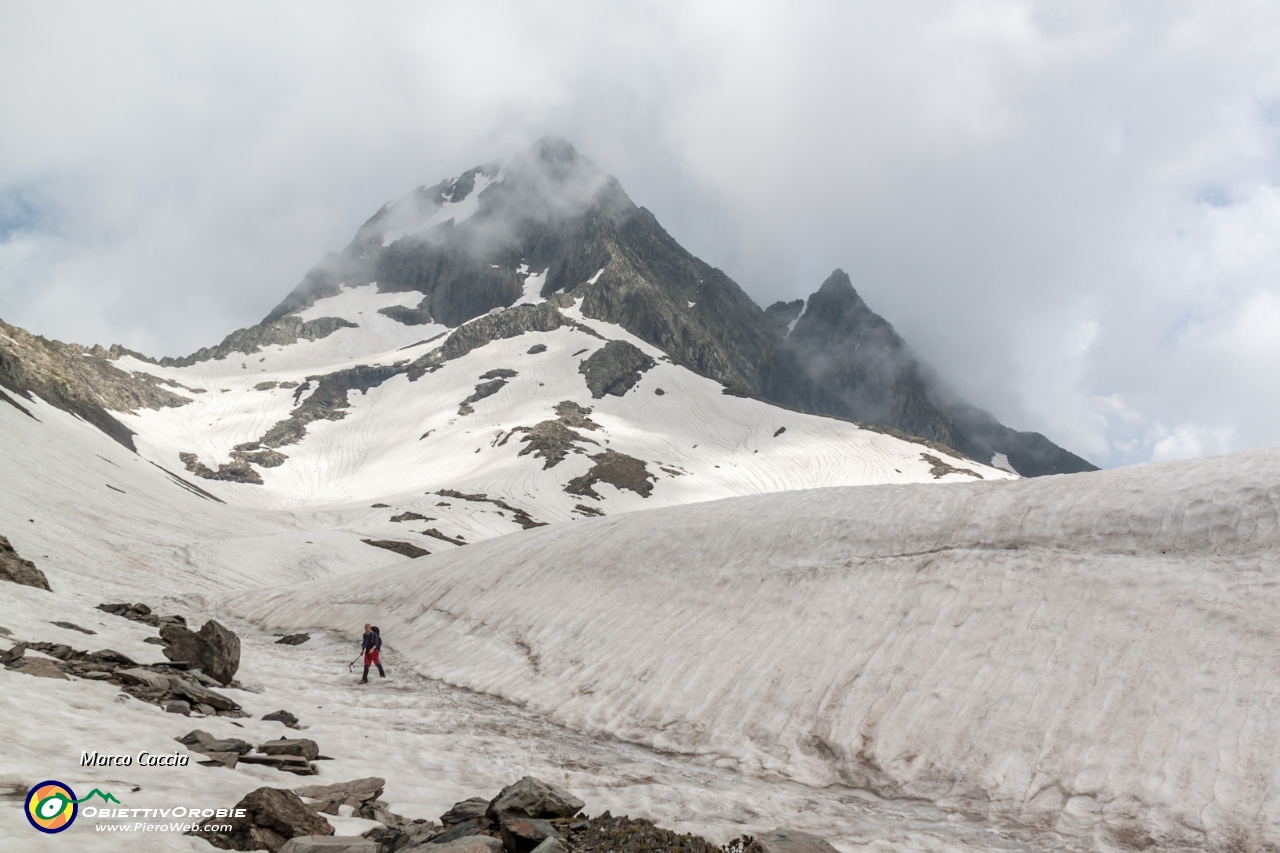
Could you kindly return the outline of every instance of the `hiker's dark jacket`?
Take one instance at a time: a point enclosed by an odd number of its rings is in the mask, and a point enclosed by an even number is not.
[[[381,636],[371,631],[363,634],[362,639],[362,651],[369,651],[375,649],[380,649],[381,645]]]

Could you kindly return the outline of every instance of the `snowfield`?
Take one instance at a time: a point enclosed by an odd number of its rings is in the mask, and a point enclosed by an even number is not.
[[[868,789],[882,796],[924,799],[959,813],[998,817],[1111,846],[1264,849],[1280,838],[1280,731],[1272,724],[1280,691],[1280,654],[1275,615],[1280,606],[1280,452],[1274,451],[1011,483],[826,489],[733,499],[536,530],[406,564],[360,589],[339,581],[236,598],[232,610],[278,628],[354,625],[374,613],[423,675],[517,701],[570,727],[678,753],[727,759],[745,776]]]

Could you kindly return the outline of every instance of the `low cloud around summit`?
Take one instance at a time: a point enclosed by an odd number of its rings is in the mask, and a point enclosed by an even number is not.
[[[339,250],[383,203],[556,134],[621,182],[685,247],[735,278],[761,304],[807,296],[837,267],[847,270],[858,292],[963,395],[1014,427],[1034,430],[1107,467],[1280,444],[1280,132],[1280,10],[1268,4],[1130,3],[649,4],[606,9],[596,4],[383,4],[372,10],[328,3],[224,8],[5,5],[0,18],[0,318],[42,335],[85,343],[121,343],[157,356],[189,353],[263,317],[326,252]]]

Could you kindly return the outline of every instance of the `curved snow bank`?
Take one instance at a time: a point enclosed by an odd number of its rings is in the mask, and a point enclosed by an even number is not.
[[[416,561],[358,584],[329,582],[241,599],[236,610],[279,627],[328,625],[356,631],[369,618],[426,674],[526,703],[566,724],[664,748],[731,756],[746,773],[784,775],[816,785],[841,783],[1094,837],[1094,843],[1255,849],[1280,842],[1280,634],[1280,450],[1008,483],[827,489],[739,498],[543,528]]]

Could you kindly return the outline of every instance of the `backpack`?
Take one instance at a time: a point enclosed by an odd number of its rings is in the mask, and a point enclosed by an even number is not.
[[[375,649],[380,650],[382,645],[381,640],[380,631],[377,626],[372,626],[371,629],[375,637],[374,646]]]

